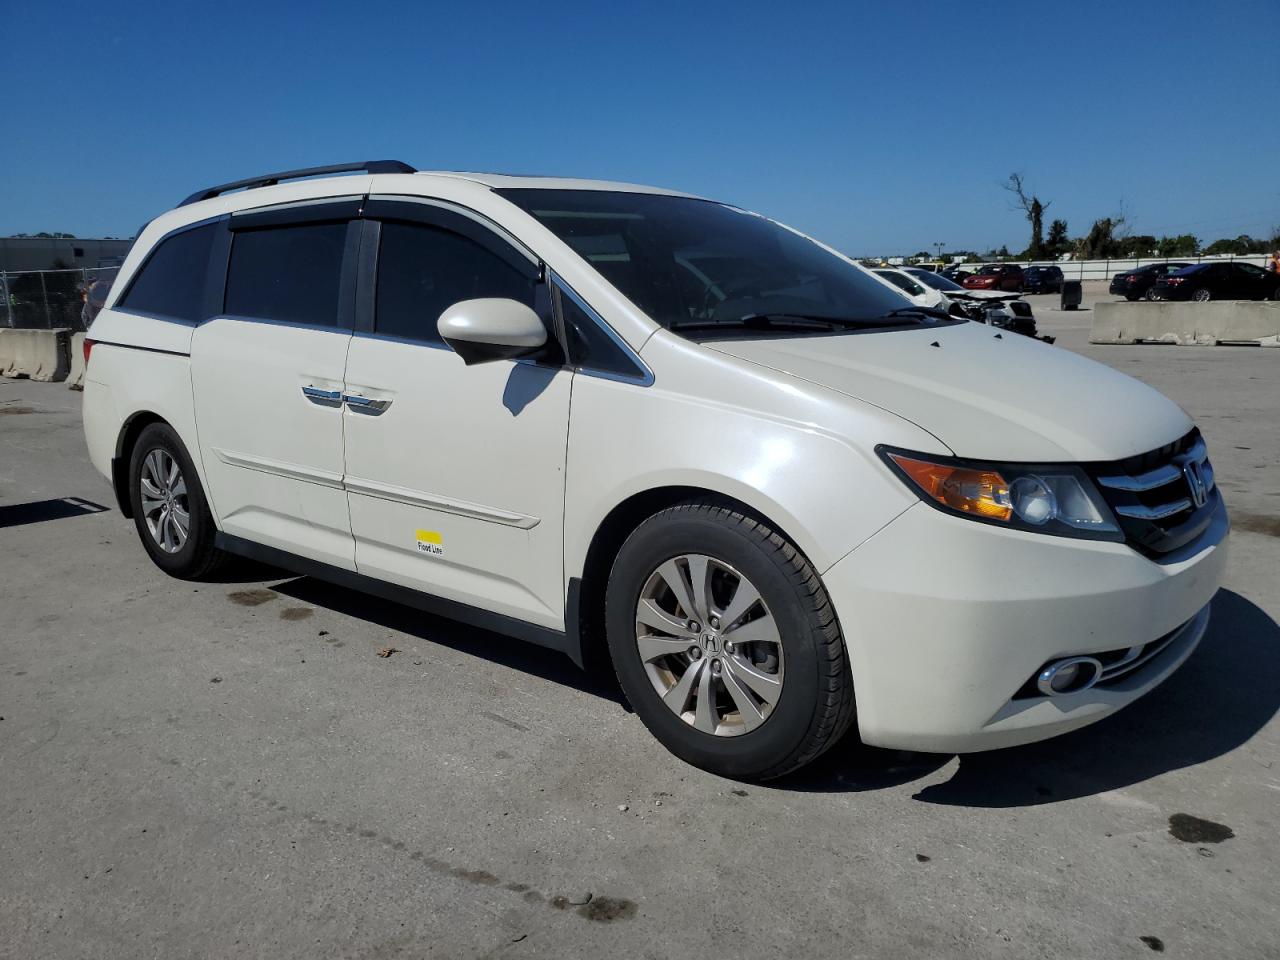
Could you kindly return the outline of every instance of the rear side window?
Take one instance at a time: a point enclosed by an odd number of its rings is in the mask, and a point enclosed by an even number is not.
[[[418,223],[386,222],[382,225],[376,284],[375,333],[431,343],[443,343],[436,326],[441,314],[458,301],[479,298],[511,298],[535,308],[535,282],[479,243],[445,229]]]
[[[315,223],[239,231],[233,238],[226,292],[225,311],[227,315],[322,326],[337,326],[340,279],[348,223]]]
[[[190,322],[198,322],[204,318],[206,279],[209,258],[217,224],[206,225],[168,236],[159,243],[138,272],[118,305],[122,309]]]

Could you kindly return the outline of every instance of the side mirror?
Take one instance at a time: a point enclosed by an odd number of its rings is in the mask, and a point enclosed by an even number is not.
[[[537,352],[545,346],[547,337],[545,326],[535,311],[528,306],[513,299],[497,298],[482,298],[457,302],[441,314],[437,327],[442,338],[468,365],[526,356]]]

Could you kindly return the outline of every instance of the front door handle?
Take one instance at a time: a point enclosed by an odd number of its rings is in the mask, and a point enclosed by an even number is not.
[[[374,415],[382,414],[393,402],[389,399],[374,399],[358,395],[349,395],[342,395],[342,401],[346,404],[351,411]]]
[[[337,390],[328,390],[313,386],[302,386],[301,390],[304,396],[312,402],[320,405],[337,406],[342,402],[342,393]]]

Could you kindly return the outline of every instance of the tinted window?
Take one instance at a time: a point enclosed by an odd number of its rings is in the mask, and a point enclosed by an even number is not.
[[[892,271],[876,271],[877,274],[896,287],[913,296],[924,293],[924,288],[919,284],[907,277],[899,273]]]
[[[210,224],[173,235],[160,242],[134,279],[119,305],[125,309],[193,322],[204,319],[204,296],[209,257],[217,224]]]
[[[1254,265],[1245,263],[1236,263],[1236,267],[1250,277],[1256,279],[1261,277],[1264,273],[1262,269]]]
[[[856,319],[880,318],[902,306],[901,298],[852,263],[770,220],[714,202],[666,195],[586,190],[511,189],[497,192],[527,211],[579,253],[595,269],[656,322],[671,329],[733,325],[753,314],[796,313]]]
[[[943,276],[925,271],[918,271],[914,270],[909,273],[916,279],[927,286],[940,291],[964,291],[964,287]]]
[[[535,282],[480,244],[448,230],[422,224],[387,222],[382,227],[376,286],[375,330],[382,334],[430,342],[442,343],[436,326],[441,314],[456,302],[477,298],[512,298],[535,308]]]
[[[573,363],[583,368],[629,376],[643,376],[643,372],[593,317],[586,312],[567,294],[561,292],[560,299],[566,334]]]
[[[240,231],[233,238],[224,312],[229,315],[325,326],[337,326],[338,296],[347,224],[343,223],[318,223]]]

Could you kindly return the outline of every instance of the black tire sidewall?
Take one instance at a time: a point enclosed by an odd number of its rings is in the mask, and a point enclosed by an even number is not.
[[[166,424],[156,423],[144,428],[132,450],[129,467],[129,496],[135,524],[144,547],[155,564],[175,576],[187,576],[198,568],[211,549],[214,527],[199,478],[189,455],[175,431]],[[143,462],[148,454],[157,448],[165,450],[179,463],[187,489],[190,523],[187,541],[178,552],[170,554],[161,549],[150,533],[142,511],[140,479]]]
[[[668,513],[650,518],[633,533],[619,553],[610,578],[606,601],[606,636],[620,683],[641,720],[670,751],[691,764],[728,776],[750,777],[765,772],[793,755],[815,724],[820,686],[813,611],[786,570],[781,552],[751,536],[746,526],[705,513],[683,515]],[[635,610],[641,589],[650,574],[667,559],[689,553],[707,554],[733,566],[756,587],[778,626],[782,640],[784,676],[783,691],[769,718],[756,731],[732,737],[718,737],[698,731],[675,715],[660,699],[641,663],[635,640]]]

